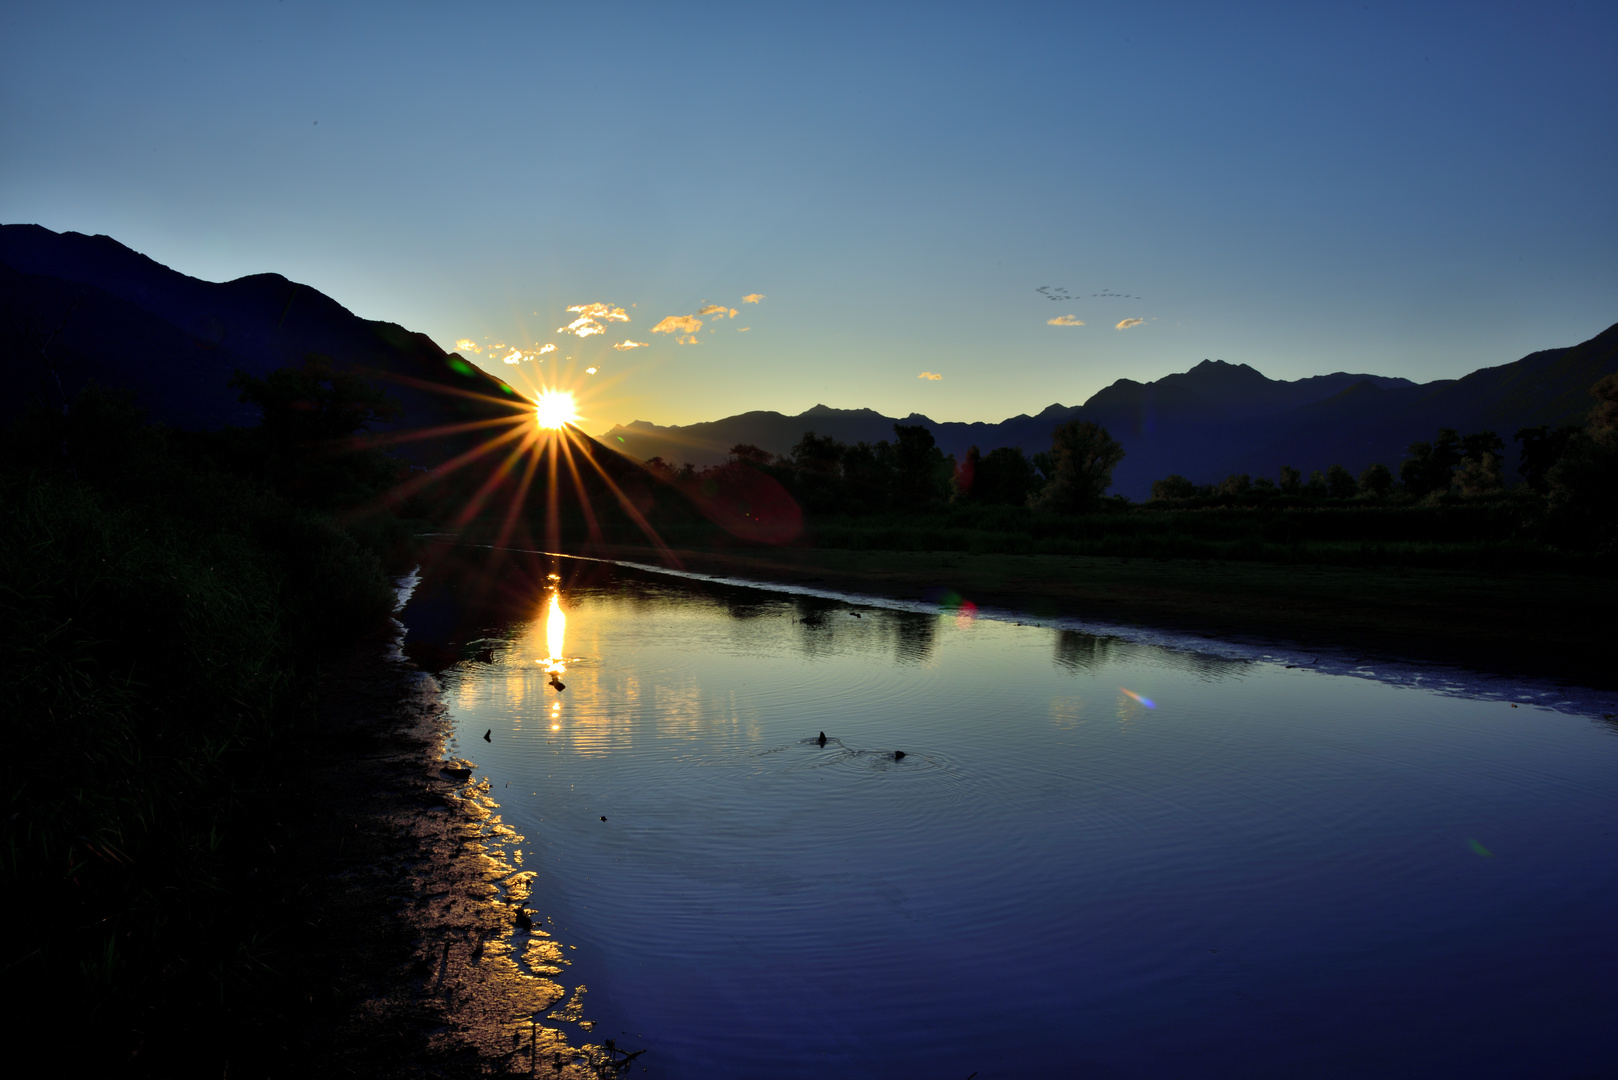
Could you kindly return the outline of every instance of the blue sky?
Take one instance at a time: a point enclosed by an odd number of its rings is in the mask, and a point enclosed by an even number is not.
[[[1611,3],[1402,5],[1004,4],[227,3],[134,5],[57,0],[0,14],[9,60],[0,73],[0,220],[109,235],[185,273],[217,281],[270,270],[317,287],[359,314],[484,348],[471,358],[519,385],[580,384],[588,430],[636,419],[682,424],[760,407],[795,413],[816,403],[983,421],[1080,401],[1118,377],[1152,379],[1214,356],[1285,379],[1340,370],[1440,379],[1590,337],[1618,318],[1618,7]],[[591,302],[624,310],[587,338],[556,333]]]

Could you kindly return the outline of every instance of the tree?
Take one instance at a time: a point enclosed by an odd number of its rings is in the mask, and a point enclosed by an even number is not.
[[[1577,425],[1565,425],[1553,431],[1546,425],[1518,429],[1513,439],[1521,444],[1518,471],[1530,489],[1540,494],[1548,493],[1547,473],[1561,458],[1569,443],[1582,429]]]
[[[1278,486],[1284,494],[1293,495],[1300,493],[1302,485],[1302,476],[1300,471],[1288,465],[1282,465],[1279,475]]]
[[[309,353],[300,367],[285,366],[260,379],[238,368],[229,385],[240,389],[239,401],[258,407],[262,420],[257,434],[267,479],[284,494],[323,509],[351,507],[368,500],[387,488],[398,476],[400,462],[368,444],[369,426],[397,419],[401,408],[380,388],[350,372],[339,370],[329,356]]]
[[[1569,440],[1563,454],[1546,475],[1549,492],[1548,501],[1554,530],[1578,546],[1611,549],[1618,546],[1618,372],[1600,379],[1589,392],[1598,399],[1585,428]]]
[[[1385,464],[1375,463],[1364,469],[1357,480],[1360,493],[1377,497],[1384,497],[1391,491],[1394,481],[1391,470]]]
[[[1177,499],[1190,498],[1196,494],[1197,487],[1192,481],[1178,474],[1172,474],[1166,478],[1153,482],[1151,489],[1151,499]]]
[[[974,466],[971,493],[972,501],[995,505],[1025,505],[1034,485],[1035,475],[1034,465],[1019,447],[999,447],[978,459]],[[968,455],[976,451],[974,446]]]
[[[1331,497],[1345,499],[1354,496],[1357,490],[1357,484],[1352,474],[1340,464],[1334,464],[1327,471],[1325,480],[1328,493]]]
[[[770,452],[751,444],[740,443],[732,446],[728,452],[729,459],[733,462],[759,466],[769,465],[774,457]]]
[[[1431,493],[1447,491],[1451,486],[1455,467],[1459,465],[1462,458],[1461,439],[1454,429],[1442,428],[1433,442],[1413,442],[1407,449],[1408,458],[1401,464],[1400,475],[1401,484],[1410,494],[1420,497]]]
[[[1251,479],[1249,474],[1231,474],[1217,487],[1220,494],[1239,498],[1251,489]]]
[[[1099,501],[1111,484],[1112,471],[1125,455],[1124,450],[1105,429],[1092,422],[1074,420],[1053,430],[1050,457],[1052,469],[1048,482],[1033,499],[1033,508],[1050,512],[1070,513],[1088,509]]]
[[[896,443],[893,449],[896,471],[893,504],[901,508],[941,501],[948,496],[954,473],[954,463],[937,448],[932,434],[924,425],[894,425]]]

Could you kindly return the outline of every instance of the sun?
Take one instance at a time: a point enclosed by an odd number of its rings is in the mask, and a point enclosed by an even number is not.
[[[536,415],[538,426],[546,428],[562,428],[578,419],[574,395],[570,392],[551,390],[546,390],[539,395],[536,405]]]

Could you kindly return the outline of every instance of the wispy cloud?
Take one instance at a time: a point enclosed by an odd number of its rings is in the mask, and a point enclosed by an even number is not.
[[[456,351],[463,352],[481,353],[482,349],[479,345],[469,339],[458,339],[455,344]]]
[[[1126,318],[1115,325],[1115,330],[1125,330],[1142,324],[1146,321],[1141,318]]]
[[[765,298],[765,294],[755,294],[747,294],[742,299],[743,303],[757,304]]]
[[[694,316],[684,315],[666,317],[652,328],[652,333],[685,334],[694,334],[701,330],[702,321]]]
[[[637,342],[626,338],[623,342],[611,346],[614,350],[624,351],[642,347],[646,347],[651,343],[643,342]]]
[[[713,315],[719,318],[729,318],[734,319],[738,313],[736,308],[729,308],[721,304],[707,304],[700,308],[696,315]]]
[[[917,378],[936,382],[944,377],[940,374],[927,371],[923,371]]]
[[[737,328],[737,332],[746,332],[750,330],[750,327],[740,327],[742,328]]]
[[[1073,315],[1069,314],[1047,320],[1047,325],[1058,326],[1085,326],[1084,322]]]
[[[699,339],[695,333],[681,336],[676,339],[677,343],[683,345],[695,345],[699,344]]]

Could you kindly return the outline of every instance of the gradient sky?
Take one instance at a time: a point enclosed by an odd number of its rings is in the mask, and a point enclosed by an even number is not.
[[[486,347],[474,360],[522,387],[567,367],[595,391],[584,398],[588,430],[637,419],[682,424],[764,407],[794,414],[816,403],[988,422],[1082,399],[1117,378],[1154,379],[1212,356],[1288,379],[1342,369],[1435,380],[1591,337],[1618,317],[1618,4],[945,4],[315,3],[55,3],[6,5],[0,83],[0,221],[106,234],[182,272],[216,281],[270,270],[318,288],[359,314],[426,332],[447,349],[463,338]],[[556,333],[591,301],[625,309],[587,339]],[[697,332],[652,332],[669,316],[699,318]],[[506,366],[504,354],[550,343],[557,352]]]

